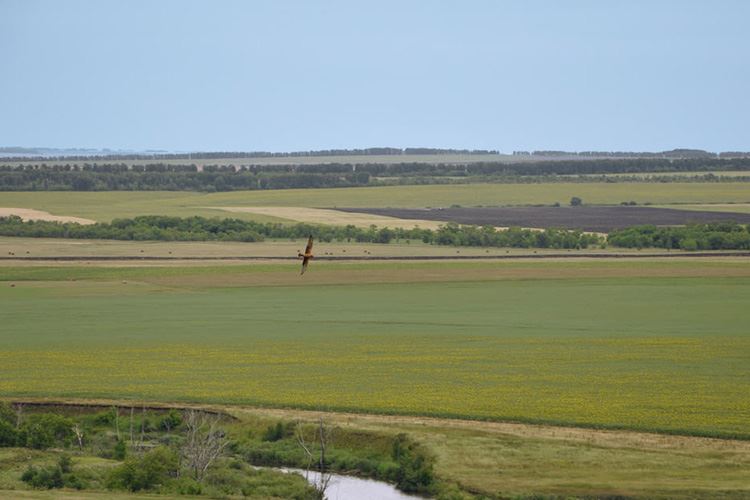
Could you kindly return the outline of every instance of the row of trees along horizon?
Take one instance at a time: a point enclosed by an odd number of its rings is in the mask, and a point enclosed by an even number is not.
[[[412,148],[378,147],[366,148],[314,150],[282,152],[256,151],[212,151],[173,153],[155,150],[140,152],[119,152],[106,149],[100,150],[76,149],[10,147],[0,147],[0,152],[9,156],[0,159],[0,161],[19,161],[32,159],[81,160],[166,159],[269,158],[332,156],[349,156],[446,155],[505,155],[498,150],[478,149],[431,148],[422,147]],[[657,152],[635,151],[594,151],[535,150],[531,151],[517,150],[512,152],[512,156],[624,158],[730,158],[750,157],[750,152],[735,151],[711,152],[699,149],[679,148]]]
[[[18,216],[0,217],[0,236],[127,240],[144,241],[226,241],[257,242],[266,239],[304,239],[312,233],[317,240],[325,242],[340,241],[386,244],[395,241],[409,242],[416,240],[428,244],[455,246],[527,248],[576,249],[607,245],[626,248],[658,248],[692,250],[750,250],[750,233],[748,226],[731,222],[692,224],[682,227],[658,227],[651,225],[643,225],[612,231],[607,237],[578,231],[557,229],[531,230],[518,228],[498,229],[491,226],[477,226],[448,223],[437,230],[369,227],[312,225],[303,223],[285,225],[278,223],[263,223],[230,218],[212,219],[196,216],[192,217],[142,216],[86,225],[46,221],[24,221]]]
[[[747,181],[747,177],[718,177],[712,172],[733,171],[750,171],[750,158],[733,158],[729,159],[703,158],[670,159],[660,158],[629,158],[624,159],[589,160],[579,159],[548,161],[528,161],[517,163],[499,162],[481,162],[457,164],[410,162],[392,164],[374,163],[334,163],[303,165],[210,165],[155,163],[133,165],[122,162],[117,163],[15,164],[0,165],[0,191],[67,191],[142,190],[171,190],[214,191],[347,187],[389,184],[418,184],[456,182],[533,182],[561,180],[556,176],[693,172],[705,172],[701,180]],[[563,177],[567,181],[601,181],[596,178],[575,178]],[[675,180],[660,176],[657,181],[665,182]],[[619,179],[607,177],[606,181],[613,182]]]

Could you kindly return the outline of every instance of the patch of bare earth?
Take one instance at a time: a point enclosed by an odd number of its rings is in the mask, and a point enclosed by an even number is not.
[[[57,222],[71,222],[86,225],[95,223],[96,221],[84,218],[69,216],[61,216],[53,215],[48,212],[32,209],[24,208],[0,207],[0,217],[5,217],[13,215],[20,217],[24,220],[39,220]]]
[[[299,207],[205,207],[237,213],[251,213],[278,217],[306,223],[337,225],[352,225],[358,227],[367,227],[374,225],[381,227],[411,229],[417,227],[424,229],[435,229],[446,223],[443,221],[399,218],[372,214],[345,212],[333,209],[326,209]]]

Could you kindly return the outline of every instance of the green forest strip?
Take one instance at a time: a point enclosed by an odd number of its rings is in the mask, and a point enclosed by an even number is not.
[[[514,163],[502,162],[474,162],[453,164],[410,162],[391,164],[326,163],[303,165],[253,165],[250,159],[238,159],[237,164],[206,165],[201,169],[194,163],[178,164],[156,162],[143,165],[133,165],[122,162],[47,164],[0,165],[0,191],[71,191],[138,190],[181,190],[211,192],[218,191],[345,187],[402,184],[432,184],[482,182],[551,182],[570,179],[557,176],[623,174],[703,172],[692,181],[746,182],[750,176],[730,177],[717,176],[711,172],[734,171],[750,171],[750,158],[687,158],[677,159],[655,158],[633,158],[629,159],[530,161]],[[612,182],[634,181],[671,182],[673,178],[666,174],[652,178],[606,178]],[[581,177],[574,180],[580,182],[598,182],[597,178]]]
[[[0,236],[87,239],[103,239],[137,241],[222,241],[259,242],[265,239],[304,238],[312,234],[317,240],[326,242],[339,241],[387,244],[395,240],[419,240],[428,244],[455,246],[527,248],[577,249],[607,245],[624,248],[656,248],[693,250],[750,250],[750,233],[748,226],[730,222],[694,224],[683,227],[658,227],[651,225],[643,225],[612,231],[607,238],[582,232],[556,229],[532,230],[518,228],[498,229],[491,226],[477,226],[448,223],[437,230],[369,227],[315,225],[303,223],[288,225],[276,223],[264,223],[228,218],[142,216],[86,225],[46,221],[25,221],[16,216],[0,217]]]
[[[276,223],[262,223],[229,218],[223,219],[211,219],[197,216],[193,217],[141,216],[130,219],[116,219],[109,223],[104,222],[88,225],[47,221],[24,221],[18,216],[0,217],[0,236],[151,241],[224,241],[257,242],[269,238],[305,238],[312,234],[318,241],[350,241],[387,244],[394,240],[419,240],[429,244],[463,246],[573,249],[603,244],[602,237],[575,231],[551,229],[540,231],[515,228],[500,230],[493,227],[461,226],[450,223],[435,231],[427,229],[378,228],[374,226],[367,228],[359,228],[352,225],[342,226],[315,225],[302,223],[287,225]]]

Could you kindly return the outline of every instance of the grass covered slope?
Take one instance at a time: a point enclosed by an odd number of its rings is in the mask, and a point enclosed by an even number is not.
[[[113,397],[207,401],[519,420],[750,437],[749,404],[746,397],[750,378],[750,339],[744,314],[750,293],[750,264],[745,260],[690,262],[579,262],[436,264],[318,264],[301,280],[294,265],[173,268],[0,267],[0,343],[0,392],[9,395]]]

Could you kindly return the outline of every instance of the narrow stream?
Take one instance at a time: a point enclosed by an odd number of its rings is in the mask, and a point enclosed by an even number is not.
[[[424,500],[424,498],[403,493],[398,490],[392,485],[385,482],[336,474],[331,474],[331,480],[325,494],[326,500]],[[320,473],[313,471],[307,472],[301,469],[289,468],[272,468],[285,473],[297,473],[305,477],[310,484],[317,485],[320,479]]]

